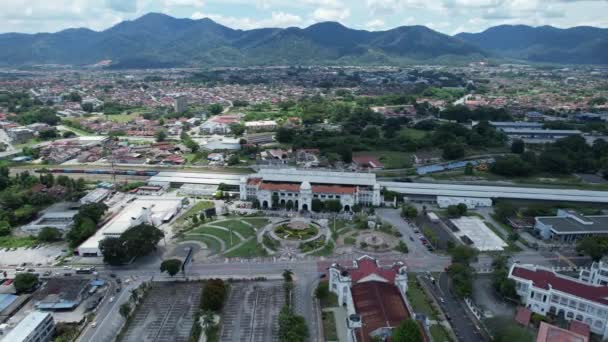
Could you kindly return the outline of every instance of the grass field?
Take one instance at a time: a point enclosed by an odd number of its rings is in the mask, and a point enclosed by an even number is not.
[[[213,202],[209,201],[200,201],[196,203],[189,209],[189,210],[176,220],[176,223],[182,223],[196,214],[198,215],[200,212],[206,209],[213,208],[215,204]]]
[[[235,232],[239,233],[241,235],[245,238],[247,238],[255,235],[255,233],[254,229],[244,223],[237,220],[227,220],[229,221],[225,221],[214,223],[212,224],[218,226],[219,226],[231,229]]]
[[[225,257],[233,257],[250,258],[263,256],[267,256],[266,250],[259,244],[255,238],[251,238],[240,246],[229,252],[224,254]]]
[[[0,239],[0,247],[6,248],[10,248],[29,247],[38,244],[38,240],[34,237],[26,237],[6,236],[2,236]]]
[[[219,242],[213,238],[205,236],[199,235],[185,235],[179,240],[184,241],[199,241],[205,244],[207,247],[211,252],[211,254],[217,254],[221,252],[221,246],[220,242]]]
[[[119,123],[127,123],[133,120],[142,114],[138,111],[134,111],[136,112],[132,112],[129,114],[126,113],[113,115],[105,115],[104,117],[111,121]]]
[[[403,152],[395,151],[367,151],[355,153],[355,156],[373,156],[378,157],[379,161],[384,164],[385,169],[397,169],[410,168],[412,165],[411,154]]]
[[[428,299],[426,295],[420,287],[417,281],[409,281],[408,284],[407,297],[413,307],[415,312],[420,312],[425,314],[428,318],[432,320],[436,320],[436,313]]]
[[[323,311],[322,314],[322,320],[324,336],[326,341],[338,341],[338,338],[335,317],[332,311],[327,312]]]
[[[236,234],[232,233],[232,245],[231,242],[231,236],[230,232],[217,228],[210,227],[206,226],[201,227],[197,228],[190,233],[185,236],[191,236],[194,234],[205,234],[212,235],[218,238],[223,241],[227,249],[238,244],[241,240]]]
[[[399,136],[411,139],[415,141],[417,141],[422,139],[427,136],[427,131],[410,128],[404,128],[399,131]]]
[[[333,254],[334,247],[334,243],[330,241],[321,249],[319,251],[312,253],[312,255],[317,256],[329,256]]]
[[[249,223],[257,229],[259,229],[263,227],[269,223],[269,220],[265,218],[243,218],[241,220]]]
[[[430,326],[430,332],[434,342],[450,342],[451,340],[446,331],[444,327],[437,324]]]

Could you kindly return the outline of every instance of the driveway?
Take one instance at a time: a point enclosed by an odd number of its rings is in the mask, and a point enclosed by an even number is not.
[[[401,240],[405,242],[409,250],[408,256],[413,257],[424,257],[432,255],[420,241],[414,231],[410,224],[407,223],[400,215],[400,209],[377,209],[376,213],[378,217],[394,226],[402,235]],[[411,236],[414,241],[409,240]]]

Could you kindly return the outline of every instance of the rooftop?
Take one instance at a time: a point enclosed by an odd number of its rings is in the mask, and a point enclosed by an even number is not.
[[[537,217],[536,220],[545,225],[550,225],[553,231],[559,234],[578,233],[589,233],[608,232],[608,215],[599,216],[565,217],[556,216],[550,217]]]
[[[538,333],[537,337],[536,342],[586,342],[589,340],[585,336],[569,330],[563,329],[545,322],[541,322]]]
[[[18,325],[14,328],[4,337],[3,341],[8,341],[15,342],[26,341],[29,336],[51,313],[37,311],[33,311],[20,321]]]
[[[377,329],[385,327],[394,327],[399,325],[403,320],[408,319],[410,315],[398,289],[394,284],[375,281],[369,281],[356,284],[351,289],[355,310],[362,318],[363,327],[361,328],[358,341],[363,342],[370,341],[370,334]]]
[[[553,271],[529,265],[520,265],[514,264],[511,271],[510,276],[526,280],[532,281],[534,287],[546,290],[552,289],[564,293],[570,294],[594,302],[604,305],[608,305],[608,287],[591,285],[580,281],[576,279],[557,274]]]
[[[324,184],[340,184],[347,185],[372,186],[376,184],[376,174],[368,173],[339,172],[329,171],[323,171],[301,170],[293,168],[288,169],[260,169],[258,173],[252,176],[265,179],[263,181],[286,182],[300,182],[307,181],[311,183]]]

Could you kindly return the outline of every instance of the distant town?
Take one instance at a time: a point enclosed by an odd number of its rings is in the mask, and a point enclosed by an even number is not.
[[[495,63],[484,60],[456,66],[291,66],[199,69],[107,70],[110,60],[82,68],[52,65],[0,70],[0,341],[434,341],[600,341],[608,338],[608,191],[608,68],[597,66],[557,66]]]

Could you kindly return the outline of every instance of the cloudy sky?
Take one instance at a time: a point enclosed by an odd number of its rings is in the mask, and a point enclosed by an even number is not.
[[[488,27],[503,24],[553,25],[559,27],[586,25],[608,27],[608,0],[0,0],[0,32],[53,32],[72,27],[86,27],[96,30],[103,30],[123,20],[133,19],[149,12],[161,12],[176,17],[197,19],[207,17],[233,28],[248,29],[262,27],[284,27],[293,26],[304,27],[319,21],[338,21],[350,27],[372,30],[381,30],[398,26],[420,24],[448,34],[453,34],[464,31],[479,32]]]

